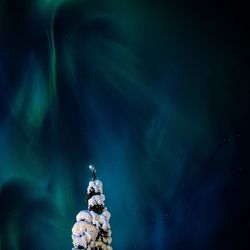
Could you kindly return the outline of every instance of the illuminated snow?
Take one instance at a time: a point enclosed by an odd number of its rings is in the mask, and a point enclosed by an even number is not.
[[[98,247],[103,250],[112,250],[112,247],[110,245],[112,240],[111,235],[110,224],[109,222],[111,215],[105,206],[104,202],[106,197],[103,194],[103,184],[99,179],[94,181],[90,181],[87,191],[89,193],[93,191],[98,194],[92,196],[88,201],[88,208],[92,207],[96,205],[103,206],[104,208],[101,214],[99,214],[93,211],[88,211],[84,210],[79,212],[76,217],[76,221],[77,221],[74,225],[72,229],[72,238],[74,247],[73,250],[78,250],[76,249],[82,248],[86,250],[90,250],[96,247]],[[104,235],[100,238],[97,236],[101,229],[105,233],[106,237]]]

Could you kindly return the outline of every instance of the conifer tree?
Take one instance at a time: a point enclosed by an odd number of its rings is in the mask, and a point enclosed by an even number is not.
[[[79,212],[76,217],[76,222],[72,229],[72,238],[74,247],[72,250],[82,249],[91,250],[112,250],[112,247],[110,245],[112,240],[111,235],[111,230],[109,222],[111,215],[105,206],[105,197],[103,193],[103,185],[101,181],[97,178],[96,173],[96,169],[90,164],[89,168],[92,173],[92,179],[89,183],[87,190],[88,210],[84,210]]]

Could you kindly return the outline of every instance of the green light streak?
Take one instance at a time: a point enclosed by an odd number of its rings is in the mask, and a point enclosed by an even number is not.
[[[56,11],[54,11],[54,12],[51,19],[50,32],[47,32],[48,39],[49,45],[49,53],[50,59],[49,57],[50,62],[49,63],[50,67],[49,74],[49,94],[51,99],[57,99],[57,86],[56,67],[56,52],[54,36],[54,21],[56,13]]]

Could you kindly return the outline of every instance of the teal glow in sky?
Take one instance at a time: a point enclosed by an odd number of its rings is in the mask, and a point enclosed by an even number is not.
[[[249,79],[248,69],[245,65],[245,58],[240,56],[244,49],[244,38],[235,27],[241,24],[231,6],[228,14],[217,11],[223,8],[219,3],[208,5],[199,2],[188,5],[183,1],[174,4],[148,1],[101,1],[60,0],[56,1],[6,0],[0,2],[0,205],[0,250],[38,249],[42,250],[71,249],[71,230],[77,211],[86,208],[86,190],[89,179],[88,164],[94,164],[98,171],[98,177],[103,181],[107,204],[112,216],[111,220],[114,250],[155,250],[242,249],[240,244],[247,245],[243,234],[234,233],[232,229],[243,230],[240,223],[250,205],[239,205],[246,196],[248,179],[245,152],[248,135],[249,88],[246,84]]]

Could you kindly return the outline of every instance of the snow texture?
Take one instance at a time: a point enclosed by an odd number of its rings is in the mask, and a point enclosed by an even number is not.
[[[88,206],[89,208],[94,206],[96,205],[100,205],[104,206],[105,196],[103,195],[95,195],[91,197],[88,201]]]
[[[87,189],[87,191],[88,195],[91,191],[92,190],[94,190],[96,194],[97,193],[103,194],[103,184],[100,180],[96,180],[94,181],[90,181]]]
[[[72,229],[72,238],[74,247],[73,250],[77,250],[77,249],[81,248],[89,250],[96,248],[104,250],[112,250],[112,247],[110,245],[112,240],[111,235],[111,229],[109,221],[111,216],[110,212],[107,209],[104,204],[105,198],[103,194],[103,184],[99,179],[94,181],[90,181],[87,191],[91,193],[91,189],[98,193],[97,195],[93,195],[88,201],[89,208],[96,205],[102,205],[104,208],[101,214],[99,214],[93,211],[88,211],[84,210],[79,212],[76,217],[76,222]],[[99,237],[99,233],[103,234]]]

